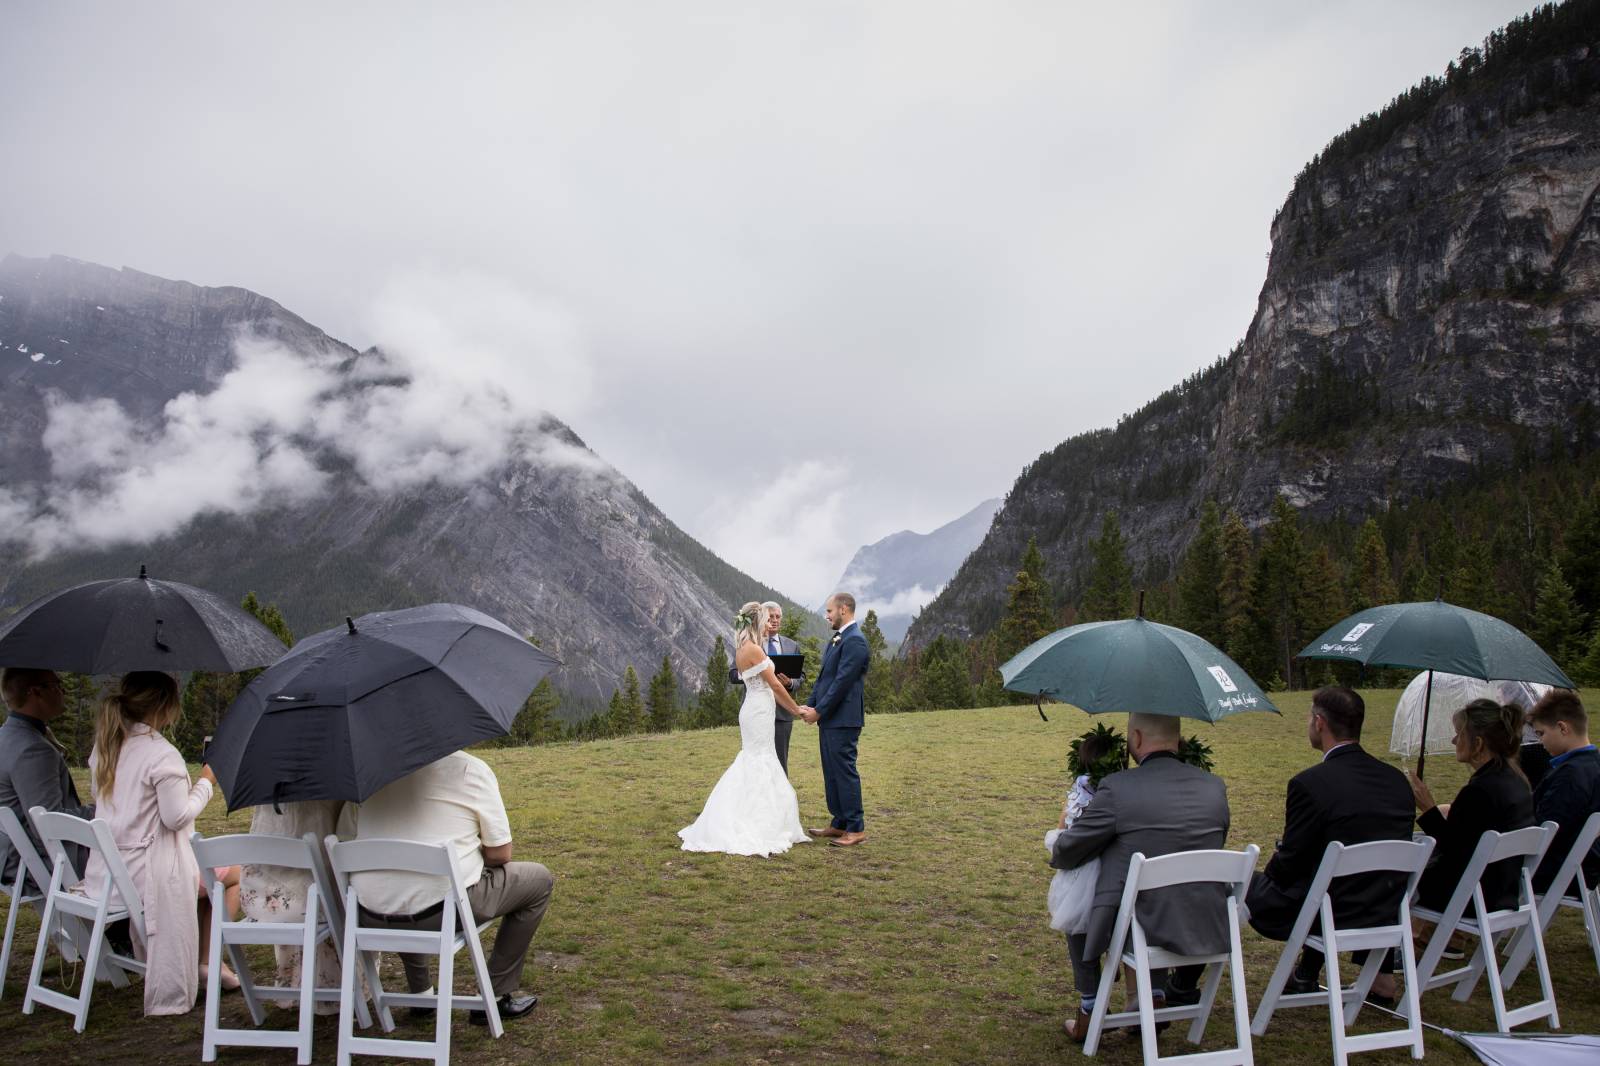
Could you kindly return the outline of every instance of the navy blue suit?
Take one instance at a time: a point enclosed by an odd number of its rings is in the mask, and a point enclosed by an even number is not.
[[[851,623],[825,653],[810,702],[818,714],[819,741],[827,804],[831,814],[833,827],[848,832],[864,832],[864,818],[860,780],[855,764],[859,735],[864,723],[864,680],[870,661],[869,646],[858,624]]]

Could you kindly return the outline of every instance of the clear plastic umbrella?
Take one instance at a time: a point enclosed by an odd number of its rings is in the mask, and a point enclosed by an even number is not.
[[[1453,750],[1452,737],[1454,729],[1452,719],[1454,711],[1475,699],[1486,698],[1519,706],[1526,710],[1551,687],[1537,683],[1518,681],[1489,681],[1448,673],[1433,671],[1431,701],[1434,714],[1425,715],[1428,693],[1428,672],[1424,671],[1414,677],[1402,694],[1395,710],[1390,751],[1410,759],[1425,751],[1431,754],[1447,753]],[[1421,726],[1427,717],[1427,738],[1424,746]]]

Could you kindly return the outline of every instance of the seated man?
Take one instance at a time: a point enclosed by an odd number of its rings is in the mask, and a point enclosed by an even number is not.
[[[87,819],[94,818],[94,806],[81,803],[61,749],[47,725],[61,715],[66,705],[60,679],[53,671],[8,667],[0,678],[0,691],[10,712],[0,729],[0,803],[11,808],[48,865],[51,857],[43,851],[28,811],[33,805]],[[4,884],[11,886],[20,860],[4,834],[0,833]],[[84,849],[69,844],[67,853],[78,875],[84,873]],[[49,886],[34,886],[36,891]]]
[[[1580,830],[1591,815],[1600,810],[1600,754],[1587,735],[1587,714],[1576,693],[1556,688],[1539,700],[1529,713],[1529,722],[1550,756],[1548,770],[1534,791],[1535,822],[1554,821],[1560,826],[1533,878],[1535,892],[1547,892],[1560,865],[1565,861]],[[1584,876],[1591,887],[1600,879],[1600,841],[1596,842],[1581,863]]]
[[[1098,856],[1101,861],[1086,933],[1069,936],[1069,952],[1079,989],[1097,988],[1101,958],[1109,949],[1131,857],[1141,851],[1148,859],[1182,851],[1223,848],[1231,819],[1223,780],[1177,759],[1181,724],[1179,718],[1135,713],[1128,717],[1128,748],[1138,766],[1104,777],[1092,803],[1056,838],[1050,864],[1057,869],[1072,869]],[[1209,954],[1227,950],[1229,942],[1225,889],[1219,884],[1174,886],[1140,894],[1137,916],[1150,944],[1183,954]],[[1176,970],[1156,997],[1187,1003],[1197,1001],[1200,966]],[[1088,1012],[1079,1009],[1063,1026],[1069,1037],[1081,1043],[1087,1036]]]
[[[1339,686],[1320,689],[1313,696],[1307,731],[1311,746],[1324,754],[1320,763],[1295,775],[1288,783],[1284,831],[1266,870],[1254,876],[1247,895],[1251,926],[1264,936],[1280,942],[1289,938],[1328,844],[1335,841],[1349,845],[1374,841],[1411,839],[1413,804],[1411,789],[1403,773],[1364,751],[1358,742],[1364,721],[1364,700],[1350,688]],[[1394,923],[1407,878],[1397,873],[1368,876],[1341,878],[1330,886],[1336,925],[1353,928]],[[1292,993],[1315,991],[1324,960],[1322,953],[1306,948],[1285,990]],[[1371,990],[1375,1001],[1392,1006],[1397,991],[1390,957]]]
[[[340,836],[347,839],[400,839],[449,844],[453,847],[472,913],[479,923],[503,916],[487,963],[500,1014],[506,1021],[529,1014],[539,1002],[536,996],[519,993],[524,958],[549,902],[555,881],[548,868],[536,862],[512,862],[512,834],[494,772],[479,758],[460,750],[385,786],[361,804],[346,804],[340,819]],[[364,923],[411,929],[438,929],[447,885],[444,879],[389,872],[356,873],[351,880],[361,902]],[[426,956],[401,955],[410,992],[420,993],[432,986]],[[487,1025],[486,1014],[474,1010],[471,1021]]]

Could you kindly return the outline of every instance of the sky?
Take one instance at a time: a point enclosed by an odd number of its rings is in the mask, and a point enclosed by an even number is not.
[[[692,535],[747,572],[808,604],[821,602],[857,547],[904,528],[925,532],[1008,490],[1024,465],[1072,434],[1110,424],[1224,352],[1245,334],[1265,272],[1269,223],[1302,166],[1332,137],[1530,6],[1486,0],[1101,4],[840,0],[297,4],[11,1],[0,9],[0,63],[8,89],[0,117],[0,254],[65,255],[198,283],[252,288],[354,346],[400,348],[434,380],[487,374],[515,407],[557,415]],[[484,388],[439,391],[472,418]]]

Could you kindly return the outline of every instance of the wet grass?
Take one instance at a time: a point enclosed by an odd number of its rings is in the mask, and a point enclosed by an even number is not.
[[[1058,707],[1044,724],[1030,707],[874,717],[860,746],[870,840],[851,851],[807,844],[769,860],[682,853],[674,832],[690,821],[738,746],[736,729],[487,752],[511,808],[518,857],[542,860],[558,875],[556,895],[523,981],[543,998],[539,1009],[496,1043],[461,1019],[454,1030],[459,1062],[866,1061],[1057,1063],[1079,1058],[1058,1027],[1074,1000],[1063,944],[1046,926],[1043,831],[1055,823],[1066,782],[1065,744],[1089,725],[1086,715]],[[13,1061],[37,1054],[58,1062],[185,1063],[199,1061],[201,1012],[174,1019],[143,1019],[138,990],[99,990],[86,1034],[75,1036],[65,1015],[44,1009],[27,1018],[19,1010],[34,926],[26,915],[0,1013],[0,1035]],[[1213,747],[1234,811],[1230,846],[1258,843],[1266,854],[1281,830],[1284,782],[1314,758],[1303,736],[1307,696],[1288,695],[1285,718],[1252,714],[1196,729]],[[1576,917],[1564,912],[1549,943],[1564,1032],[1600,1032],[1600,982]],[[1255,1048],[1257,1060],[1280,1066],[1328,1061],[1326,1014],[1300,1009],[1279,1014]],[[800,727],[790,766],[808,825],[826,820],[814,733]],[[1468,1032],[1493,1027],[1482,988],[1466,1005],[1435,991],[1423,1000],[1426,1020]],[[1246,933],[1247,990],[1258,996],[1276,959],[1276,946]],[[1369,748],[1385,749],[1396,693],[1370,693]],[[1427,1058],[1449,1064],[1475,1061],[1453,1040],[1430,1033]],[[1462,769],[1441,756],[1429,771],[1437,792],[1449,796],[1465,777]],[[1111,1064],[1139,1062],[1138,1041],[1112,1036],[1100,1057]],[[292,1062],[289,1052],[223,1051],[223,1062]],[[245,828],[247,816],[223,817],[218,804],[201,823],[206,833]],[[332,1018],[318,1022],[317,1060],[331,1062],[336,1044]],[[1226,1045],[1226,1002],[1214,1016],[1205,1047]],[[1405,1051],[1361,1055],[1362,1062],[1402,1061]],[[1186,1047],[1175,1030],[1162,1038],[1168,1055]],[[244,1024],[237,997],[227,1003],[234,1024]]]

